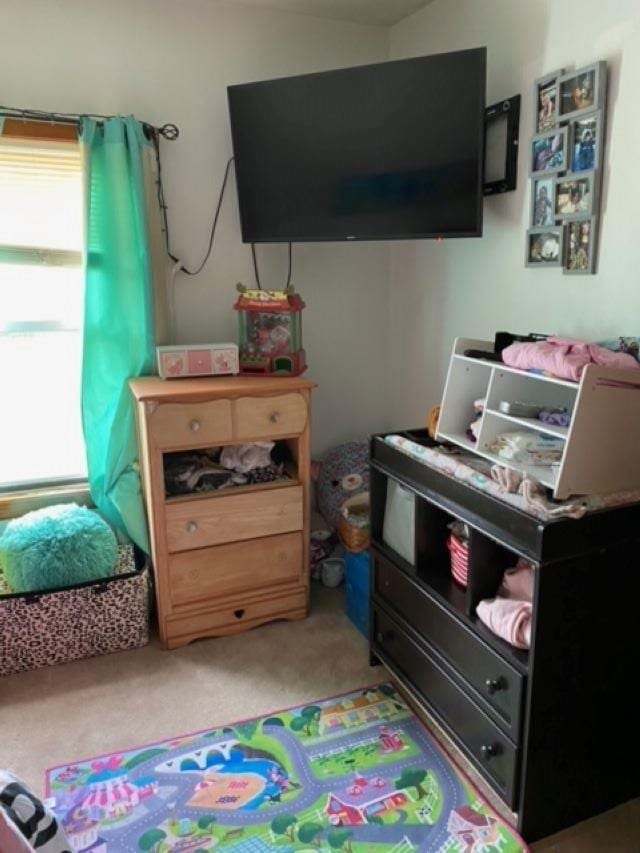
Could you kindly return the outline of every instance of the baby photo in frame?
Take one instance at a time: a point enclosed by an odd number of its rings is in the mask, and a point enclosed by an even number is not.
[[[553,215],[555,219],[569,220],[592,215],[595,203],[595,172],[581,174],[568,174],[556,180],[554,188],[555,192],[554,196]]]
[[[603,103],[606,71],[606,63],[602,61],[575,71],[567,72],[558,79],[559,98],[558,103],[560,120],[565,121],[585,112],[599,109]]]
[[[592,171],[600,167],[601,137],[602,133],[601,126],[601,112],[598,111],[573,120],[571,124],[570,144],[571,148],[570,161],[570,168],[572,172]]]
[[[555,179],[552,175],[547,177],[541,177],[532,179],[531,186],[531,228],[537,228],[555,225],[554,204],[554,193]]]
[[[596,232],[594,217],[569,222],[567,226],[566,244],[566,260],[564,274],[592,274],[595,270],[595,240]]]
[[[540,78],[534,82],[534,100],[535,108],[534,123],[535,133],[539,134],[558,126],[558,100],[559,96],[558,85],[558,80],[563,74],[563,69]]]
[[[547,228],[538,228],[527,230],[525,265],[529,267],[558,267],[563,265],[564,235],[564,229],[561,225]]]
[[[532,177],[568,170],[568,158],[567,153],[568,149],[567,138],[568,130],[566,126],[551,130],[533,137],[531,142],[530,163],[530,173]]]

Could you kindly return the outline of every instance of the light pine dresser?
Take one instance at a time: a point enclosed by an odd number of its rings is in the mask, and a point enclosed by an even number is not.
[[[136,401],[142,480],[150,532],[160,637],[165,648],[174,649],[199,638],[233,634],[275,619],[300,619],[309,613],[310,394],[315,383],[299,377],[250,377],[244,376],[171,380],[149,377],[132,380],[130,386]],[[289,480],[233,487],[215,492],[166,497],[163,460],[167,453],[257,441],[268,440],[286,443],[290,451]]]

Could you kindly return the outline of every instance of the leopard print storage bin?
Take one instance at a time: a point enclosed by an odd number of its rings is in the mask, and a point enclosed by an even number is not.
[[[0,595],[0,676],[141,646],[149,641],[150,571],[143,555],[129,546],[121,546],[116,574],[110,578],[58,590],[36,593]]]

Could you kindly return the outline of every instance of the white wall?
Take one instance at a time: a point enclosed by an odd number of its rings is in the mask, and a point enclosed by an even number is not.
[[[640,5],[638,0],[495,0],[437,0],[390,30],[253,8],[227,0],[0,0],[2,104],[43,109],[134,114],[158,125],[171,120],[181,128],[180,141],[162,147],[173,247],[191,268],[202,258],[225,162],[231,151],[225,89],[228,84],[378,61],[393,58],[488,45],[488,100],[523,93],[522,153],[531,134],[531,81],[549,70],[605,58],[611,66],[609,127],[599,275],[592,277],[563,277],[559,270],[527,270],[523,265],[529,198],[525,155],[520,158],[519,191],[485,201],[485,233],[483,239],[463,241],[300,245],[294,246],[294,281],[308,303],[303,322],[311,375],[319,384],[314,407],[314,445],[319,452],[340,441],[396,425],[423,424],[428,407],[439,399],[451,342],[455,336],[491,337],[496,329],[550,331],[589,336],[639,332],[640,310],[637,152],[640,148]],[[199,279],[177,278],[177,329],[181,342],[236,339],[232,308],[235,281],[252,282],[250,252],[241,242],[234,181],[225,200],[212,258]],[[265,285],[275,287],[285,279],[285,247],[258,247]]]
[[[392,249],[390,293],[390,328],[395,378],[391,376],[392,403],[398,424],[423,424],[428,407],[439,401],[452,342],[456,336],[493,339],[495,330],[555,332],[594,339],[615,334],[640,334],[640,257],[639,220],[640,176],[635,163],[640,146],[640,2],[634,0],[437,0],[391,29],[391,59],[487,45],[488,49],[488,104],[520,92],[523,96],[520,134],[521,146],[517,192],[485,199],[484,238],[436,243],[425,241],[397,244]],[[529,212],[529,185],[526,160],[527,144],[532,132],[532,80],[560,67],[579,67],[604,58],[610,63],[609,114],[599,272],[595,277],[563,276],[560,269],[538,270],[524,268],[524,244]]]
[[[0,0],[1,41],[0,56],[1,104],[55,111],[133,114],[156,125],[174,121],[182,131],[178,142],[162,144],[164,172],[173,247],[190,269],[199,264],[207,244],[212,214],[231,144],[226,99],[226,85],[384,60],[388,55],[388,29],[251,8],[228,0]],[[334,245],[294,246],[294,282],[307,302],[303,325],[311,377],[319,383],[314,410],[314,446],[319,450],[387,426],[389,419],[382,389],[386,384],[388,248],[385,244]],[[177,339],[184,343],[235,339],[235,282],[253,282],[249,248],[241,243],[234,179],[224,202],[213,254],[201,277],[178,276],[176,288]],[[277,287],[285,281],[285,247],[258,247],[264,286]]]

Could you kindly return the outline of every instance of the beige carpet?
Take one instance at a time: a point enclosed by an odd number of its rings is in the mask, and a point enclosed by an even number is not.
[[[0,766],[13,769],[41,793],[43,789],[45,767],[119,750],[325,697],[384,680],[385,669],[368,667],[367,643],[351,626],[342,612],[342,590],[327,590],[314,584],[312,615],[305,621],[269,625],[235,637],[197,642],[183,649],[164,653],[156,642],[142,649],[0,678]],[[640,800],[536,845],[533,850],[560,853],[635,853],[640,850]],[[475,773],[474,781],[486,791]]]

